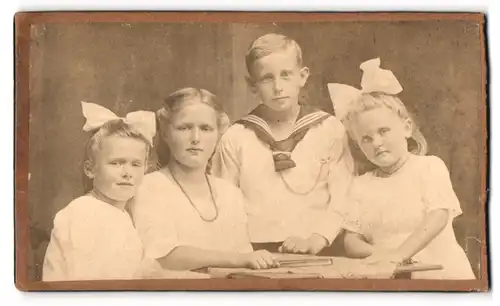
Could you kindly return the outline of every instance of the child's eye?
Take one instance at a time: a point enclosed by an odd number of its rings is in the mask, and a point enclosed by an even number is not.
[[[368,143],[372,141],[372,137],[368,136],[363,136],[361,140],[363,143]]]
[[[177,130],[182,131],[188,130],[190,128],[187,126],[179,126],[178,125]]]
[[[135,162],[131,164],[133,165],[131,166],[136,167],[142,167],[142,163],[140,162]]]
[[[208,125],[204,126],[203,127],[202,125],[201,130],[206,132],[210,132],[214,130],[214,128]]]
[[[292,76],[292,72],[290,71],[285,71],[281,73],[281,76],[285,78],[287,78],[291,76]]]
[[[379,135],[384,135],[391,130],[388,128],[381,128],[379,132],[381,134]]]
[[[273,80],[273,77],[270,75],[264,75],[266,76],[262,77],[261,82],[269,82]]]

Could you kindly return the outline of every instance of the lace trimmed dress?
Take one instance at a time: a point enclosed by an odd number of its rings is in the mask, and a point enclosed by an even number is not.
[[[397,248],[412,234],[430,211],[438,209],[446,209],[449,213],[449,220],[442,232],[412,259],[423,263],[443,265],[443,270],[420,272],[412,272],[412,278],[421,279],[474,279],[475,277],[465,252],[457,242],[452,225],[452,220],[462,213],[459,201],[453,189],[447,167],[442,160],[434,156],[418,156],[412,154],[409,160],[400,170],[389,177],[378,177],[372,172],[367,173],[355,179],[351,192],[353,203],[350,208],[349,219],[357,221],[361,233],[376,246],[387,248]]]

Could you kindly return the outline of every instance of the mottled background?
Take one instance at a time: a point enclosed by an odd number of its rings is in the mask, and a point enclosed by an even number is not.
[[[480,174],[483,159],[480,109],[486,105],[481,100],[481,48],[479,23],[470,21],[409,21],[405,22],[366,22],[254,24],[236,23],[182,23],[174,24],[142,23],[126,24],[112,23],[66,23],[39,25],[32,27],[30,143],[30,169],[29,200],[31,244],[30,249],[30,279],[40,279],[42,263],[55,213],[83,193],[82,162],[84,147],[88,135],[82,131],[84,120],[81,113],[80,101],[94,102],[104,106],[121,116],[138,109],[156,110],[168,94],[181,87],[189,86],[206,88],[219,96],[233,120],[254,107],[256,103],[245,82],[244,54],[252,40],[270,31],[286,34],[296,39],[303,49],[305,64],[309,66],[312,74],[304,91],[305,98],[311,103],[332,113],[332,106],[328,96],[327,83],[338,82],[359,86],[361,75],[359,63],[375,57],[381,57],[382,68],[393,70],[405,90],[400,96],[409,109],[414,113],[429,144],[429,153],[441,157],[450,169],[453,183],[464,212],[454,223],[458,241],[466,251],[476,273],[480,270],[480,240],[482,227]]]

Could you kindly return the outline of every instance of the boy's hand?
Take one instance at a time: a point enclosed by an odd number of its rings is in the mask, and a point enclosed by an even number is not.
[[[279,248],[279,252],[288,253],[310,254],[314,255],[320,252],[323,248],[327,246],[328,242],[324,237],[318,234],[312,234],[309,238],[305,239],[300,237],[291,237],[287,238]]]

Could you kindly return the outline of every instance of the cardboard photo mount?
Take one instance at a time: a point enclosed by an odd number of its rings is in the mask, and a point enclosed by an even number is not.
[[[310,291],[488,291],[489,281],[487,247],[487,225],[486,212],[488,175],[487,128],[487,61],[485,27],[485,16],[481,13],[389,13],[308,13],[225,12],[20,12],[15,15],[15,175],[15,284],[20,291],[156,291],[160,290],[217,291],[235,290],[240,291],[295,291],[299,290]],[[481,243],[481,276],[478,280],[464,281],[440,280],[415,280],[393,279],[382,280],[316,279],[294,279],[245,278],[223,279],[192,279],[105,281],[52,282],[31,281],[28,278],[28,268],[30,235],[29,230],[28,198],[30,97],[30,27],[37,24],[52,23],[86,23],[90,22],[109,23],[147,23],[170,22],[176,23],[189,22],[215,23],[240,22],[256,23],[263,22],[301,22],[305,24],[310,22],[397,21],[414,21],[416,20],[460,20],[477,21],[481,26],[482,73],[482,128],[483,158],[481,179],[483,206],[480,216],[483,227]]]

